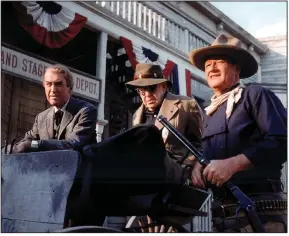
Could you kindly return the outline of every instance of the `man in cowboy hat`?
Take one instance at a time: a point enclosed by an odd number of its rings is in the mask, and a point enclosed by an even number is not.
[[[202,140],[204,155],[211,163],[204,169],[197,163],[192,173],[192,181],[195,186],[205,187],[204,179],[211,183],[214,195],[216,209],[222,205],[223,210],[227,206],[217,200],[233,202],[233,197],[227,190],[221,187],[229,179],[254,200],[260,202],[260,207],[264,212],[261,219],[265,225],[266,232],[285,232],[286,228],[282,223],[287,219],[285,205],[286,196],[282,193],[282,184],[280,180],[282,165],[287,159],[287,116],[286,111],[280,101],[274,93],[258,85],[251,85],[246,87],[240,86],[240,80],[254,75],[257,71],[258,65],[254,57],[240,46],[240,41],[232,36],[221,34],[216,39],[211,46],[191,51],[189,58],[192,64],[204,72],[209,86],[214,92],[210,105],[205,109],[204,122],[204,129]],[[214,224],[218,231],[223,231],[245,227],[249,230],[248,221],[242,221],[233,217],[236,221],[228,221],[223,218],[234,216],[235,210],[230,212],[224,211],[224,216],[213,212]],[[271,216],[267,217],[269,208]],[[213,185],[220,187],[215,189]]]
[[[187,157],[182,166],[183,167],[192,166],[193,160],[195,159],[193,155],[189,153],[187,149],[155,118],[159,115],[162,115],[180,132],[190,141],[200,148],[201,140],[202,124],[202,112],[194,98],[171,94],[173,93],[168,92],[168,86],[171,86],[171,82],[164,78],[161,67],[158,65],[139,63],[136,67],[134,78],[134,80],[126,83],[127,88],[136,89],[142,100],[142,104],[133,115],[133,126],[141,124],[153,124],[159,128],[162,132],[162,136],[168,155],[166,162],[167,163],[169,178],[181,178],[185,181],[192,174],[186,168],[182,169],[176,162],[179,161],[185,157]]]
[[[183,164],[190,165],[194,158],[182,144],[155,118],[159,115],[162,115],[167,118],[170,123],[190,141],[200,147],[201,138],[202,120],[202,112],[194,98],[187,97],[185,96],[175,95],[167,91],[172,82],[164,78],[161,67],[158,65],[139,63],[136,67],[134,78],[134,80],[126,83],[127,88],[136,89],[142,99],[142,103],[141,105],[134,114],[133,119],[133,126],[146,123],[149,124],[155,124],[162,132],[162,137],[169,155],[173,160],[180,161],[183,157],[187,157]]]

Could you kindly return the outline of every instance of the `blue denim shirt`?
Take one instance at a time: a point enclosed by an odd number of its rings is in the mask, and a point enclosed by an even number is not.
[[[209,160],[213,160],[229,158],[244,153],[254,166],[254,167],[245,171],[236,173],[232,178],[233,182],[238,183],[242,183],[253,182],[268,179],[280,179],[281,173],[282,165],[287,159],[287,113],[281,102],[274,93],[258,85],[250,85],[245,88],[243,92],[242,97],[235,105],[232,114],[227,120],[225,114],[227,103],[222,104],[212,116],[204,115],[204,130],[202,138],[204,157]]]

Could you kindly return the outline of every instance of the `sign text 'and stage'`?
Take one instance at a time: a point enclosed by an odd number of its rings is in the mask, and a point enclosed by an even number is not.
[[[1,56],[2,70],[10,72],[40,82],[42,81],[42,77],[47,67],[51,66],[52,64],[40,60],[8,48],[2,46],[1,51]],[[98,101],[100,100],[100,81],[93,79],[72,71],[74,81],[74,85],[73,92],[79,95],[83,95],[88,98]]]

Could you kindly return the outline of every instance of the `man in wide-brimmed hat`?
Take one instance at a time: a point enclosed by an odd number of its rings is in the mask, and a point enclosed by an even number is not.
[[[192,174],[192,181],[195,186],[205,187],[204,179],[221,188],[210,185],[214,192],[214,197],[224,200],[231,200],[232,195],[228,193],[226,189],[221,187],[229,178],[247,194],[256,194],[252,198],[259,201],[265,200],[267,205],[261,207],[266,211],[271,210],[271,214],[275,216],[264,220],[264,222],[275,221],[274,223],[266,223],[265,230],[269,232],[284,232],[285,228],[280,221],[287,219],[286,213],[277,200],[285,201],[286,197],[282,192],[282,184],[280,180],[282,165],[287,159],[287,113],[280,101],[274,93],[258,85],[252,85],[245,87],[240,85],[240,80],[254,75],[258,69],[258,65],[255,59],[249,52],[242,48],[239,39],[222,33],[216,39],[211,46],[194,50],[190,54],[189,58],[192,64],[204,72],[209,86],[214,92],[210,105],[205,109],[204,122],[204,129],[202,140],[204,156],[212,162],[204,169],[197,163]],[[242,228],[249,224],[245,221],[231,223],[218,219],[219,215],[213,215],[215,226],[220,231],[225,231],[231,228]],[[232,217],[235,213],[226,213],[225,217]],[[215,201],[216,207],[219,202]]]
[[[188,159],[184,163],[190,163],[193,157],[181,143],[171,134],[168,131],[156,118],[157,115],[162,115],[167,118],[169,122],[185,136],[190,141],[200,145],[201,139],[202,117],[202,112],[194,98],[187,97],[185,96],[175,95],[167,91],[172,82],[164,78],[161,67],[158,65],[139,63],[136,67],[134,78],[134,80],[126,83],[126,86],[137,91],[142,99],[142,103],[133,116],[133,126],[140,124],[149,123],[155,124],[162,132],[162,136],[168,152],[173,159],[180,160],[187,155]]]
[[[168,92],[168,87],[172,85],[170,81],[165,78],[159,65],[137,63],[133,81],[126,82],[126,86],[131,89],[135,89],[138,93],[142,101],[141,105],[134,114],[133,119],[133,126],[141,124],[153,124],[161,130],[163,140],[168,154],[166,158],[166,162],[168,178],[175,178],[179,176],[185,181],[191,174],[191,168],[183,169],[183,167],[192,165],[194,158],[188,151],[156,118],[158,115],[162,115],[180,132],[189,140],[199,147],[201,144],[201,130],[203,125],[202,120],[202,112],[194,98],[171,94],[173,93]],[[177,162],[185,157],[187,158],[181,167]]]

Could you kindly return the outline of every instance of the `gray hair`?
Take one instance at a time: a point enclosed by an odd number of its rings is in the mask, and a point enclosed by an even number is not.
[[[49,66],[46,70],[44,74],[42,79],[44,79],[44,76],[47,70],[51,70],[54,73],[59,74],[63,74],[66,80],[67,86],[68,87],[72,90],[74,85],[73,77],[72,73],[66,66],[59,64],[54,64],[56,65]]]

